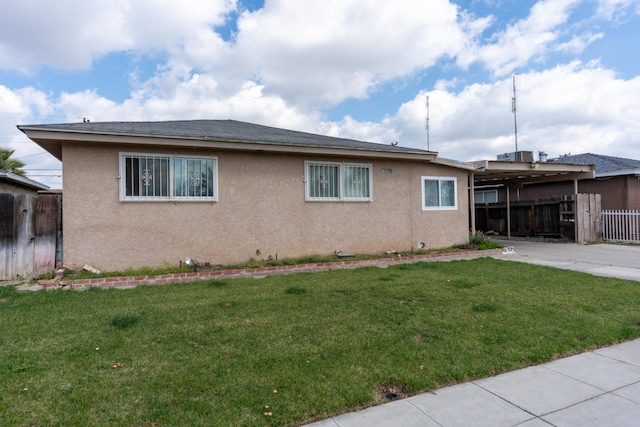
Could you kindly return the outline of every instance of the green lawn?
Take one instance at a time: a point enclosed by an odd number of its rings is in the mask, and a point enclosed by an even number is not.
[[[0,287],[0,425],[122,425],[131,426],[205,425],[236,426],[293,425],[380,403],[385,391],[409,395],[450,384],[486,376],[640,336],[640,283],[487,258],[465,261],[437,262],[272,277],[144,287],[128,290],[57,291],[19,294],[11,287]]]

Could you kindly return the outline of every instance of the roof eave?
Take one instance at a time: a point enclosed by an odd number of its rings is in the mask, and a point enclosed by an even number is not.
[[[407,159],[426,161],[435,161],[437,153],[418,150],[414,151],[398,151],[386,149],[384,145],[380,145],[380,149],[371,149],[348,147],[333,147],[318,145],[308,145],[259,141],[235,140],[231,141],[220,138],[204,137],[180,137],[152,135],[124,134],[65,131],[37,128],[32,128],[28,126],[18,126],[28,137],[57,158],[62,161],[62,142],[81,142],[132,145],[149,145],[171,147],[180,147],[216,149],[243,151],[254,151],[288,153],[297,153],[359,157]]]
[[[634,176],[640,176],[640,168],[636,168],[632,169],[624,169],[606,172],[602,172],[600,173],[596,172],[595,177],[597,178],[601,178],[619,176],[633,175]]]

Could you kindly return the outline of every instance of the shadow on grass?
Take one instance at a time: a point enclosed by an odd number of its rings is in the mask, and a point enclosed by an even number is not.
[[[110,325],[115,327],[119,329],[126,329],[136,324],[141,320],[141,316],[131,315],[125,315],[123,316],[117,316],[111,319]]]

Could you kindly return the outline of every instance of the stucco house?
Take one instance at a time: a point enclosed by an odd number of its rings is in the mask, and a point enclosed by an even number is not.
[[[62,161],[64,190],[64,262],[73,265],[89,264],[105,271],[176,263],[189,257],[214,264],[229,264],[255,258],[282,258],[335,252],[371,253],[417,249],[422,241],[426,248],[446,247],[467,242],[469,237],[469,181],[474,165],[440,158],[430,151],[318,135],[229,120],[192,120],[152,122],[93,122],[17,126],[32,140]]]

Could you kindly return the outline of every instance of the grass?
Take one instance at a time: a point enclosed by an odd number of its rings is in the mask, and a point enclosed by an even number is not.
[[[640,336],[640,283],[487,258],[473,260],[429,263],[317,273],[143,287],[130,290],[102,290],[19,293],[12,287],[0,287],[0,425],[128,425],[141,426],[193,425],[246,426],[295,425],[376,404],[388,399],[503,372]]]

